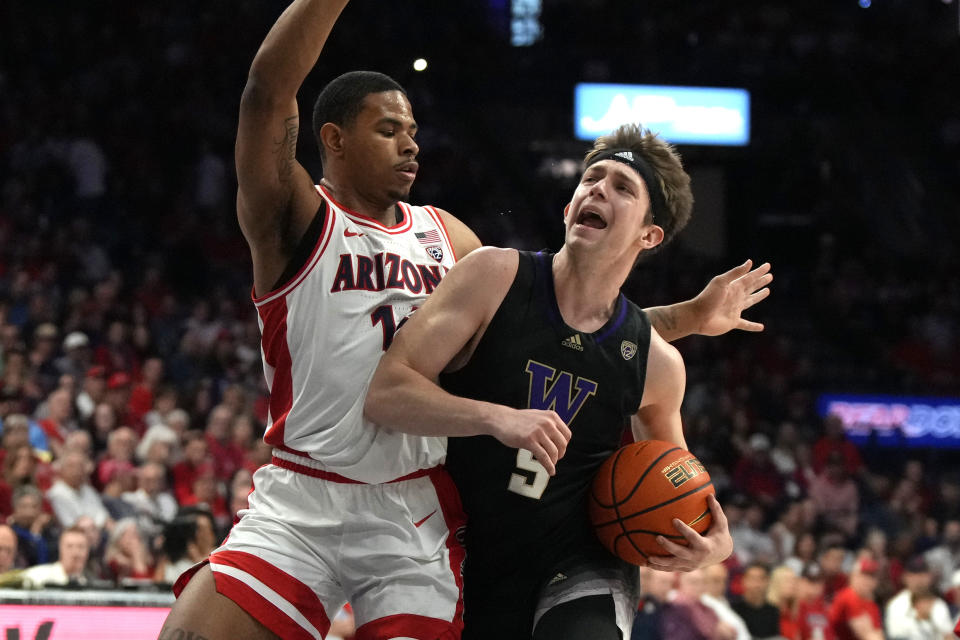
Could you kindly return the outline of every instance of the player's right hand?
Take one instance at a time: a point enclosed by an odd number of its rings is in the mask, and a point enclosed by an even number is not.
[[[540,464],[546,469],[550,476],[556,475],[556,462],[565,454],[567,444],[573,434],[556,412],[548,410],[525,409],[527,410],[512,410],[496,423],[492,435],[509,447],[527,449]]]

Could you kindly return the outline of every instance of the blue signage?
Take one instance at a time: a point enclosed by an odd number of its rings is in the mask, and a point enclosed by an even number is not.
[[[821,416],[836,414],[842,421],[847,435],[853,443],[864,444],[870,439],[882,446],[947,448],[960,448],[960,399],[890,396],[834,395],[826,394],[819,397],[818,408]]]
[[[750,142],[750,94],[746,89],[725,88],[611,84],[578,83],[575,88],[575,134],[578,139],[591,140],[611,132],[621,124],[639,123],[673,144],[745,146]]]

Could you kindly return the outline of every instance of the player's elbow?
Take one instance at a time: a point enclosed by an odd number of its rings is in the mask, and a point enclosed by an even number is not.
[[[241,96],[240,109],[241,114],[266,113],[275,111],[289,103],[291,97],[283,95],[262,73],[255,73],[252,69]]]
[[[387,425],[391,416],[388,411],[393,393],[399,384],[396,372],[396,366],[386,355],[376,370],[368,388],[364,406],[364,416],[375,423]]]

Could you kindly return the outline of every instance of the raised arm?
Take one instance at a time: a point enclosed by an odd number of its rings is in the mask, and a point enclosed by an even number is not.
[[[680,412],[685,386],[685,370],[682,358],[675,348],[666,342],[653,330],[648,357],[646,380],[643,397],[634,424],[635,435],[640,439],[652,439],[668,441],[687,448],[683,434]],[[733,545],[726,518],[716,499],[711,495],[707,499],[713,521],[707,536],[702,536],[685,523],[675,518],[673,522],[675,529],[687,540],[687,546],[679,545],[659,535],[658,540],[664,550],[674,555],[661,557],[652,556],[647,560],[652,568],[664,571],[689,571],[722,561],[730,555]]]
[[[754,332],[762,331],[765,327],[760,323],[749,321],[740,316],[744,311],[767,297],[771,293],[767,287],[773,278],[768,262],[751,271],[752,261],[748,260],[743,264],[713,278],[699,294],[692,299],[670,305],[645,309],[654,327],[665,340],[671,342],[691,334],[715,336],[737,329]]]
[[[517,270],[518,258],[514,250],[487,248],[470,255],[452,269],[424,304],[397,333],[391,346],[381,360],[368,390],[365,407],[366,416],[384,427],[420,435],[449,436],[492,435],[508,446],[528,449],[553,476],[556,462],[563,454],[571,432],[554,411],[522,410],[452,395],[437,385],[436,381],[441,371],[463,365],[511,286]]]
[[[286,268],[291,253],[307,228],[320,203],[313,181],[296,159],[296,146],[301,125],[296,96],[306,76],[315,64],[337,18],[348,0],[296,0],[282,14],[267,35],[252,63],[241,100],[235,155],[239,188],[237,202],[239,224],[250,246],[254,271],[254,288],[258,295],[267,293]]]

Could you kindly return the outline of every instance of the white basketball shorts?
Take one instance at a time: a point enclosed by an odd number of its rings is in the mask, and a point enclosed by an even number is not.
[[[323,638],[330,627],[330,618],[349,600],[357,623],[357,640],[442,638],[459,639],[462,628],[462,529],[466,521],[454,483],[441,467],[418,472],[386,484],[364,484],[307,466],[276,457],[256,472],[248,504],[226,540],[209,558],[219,592],[231,599],[282,639]],[[182,575],[174,589],[178,595],[198,566]]]

